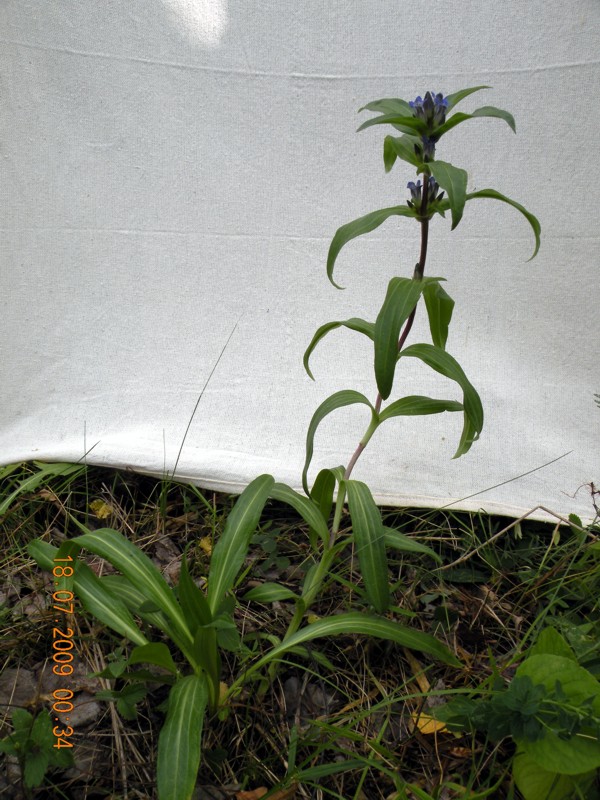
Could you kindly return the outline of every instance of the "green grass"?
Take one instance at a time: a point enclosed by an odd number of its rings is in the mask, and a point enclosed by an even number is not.
[[[510,779],[511,740],[493,744],[475,734],[428,733],[425,716],[448,697],[472,693],[498,675],[508,680],[542,628],[550,624],[563,634],[586,669],[600,676],[600,529],[520,521],[479,514],[404,509],[387,511],[384,522],[436,550],[442,565],[418,554],[390,555],[393,613],[444,640],[465,666],[460,670],[413,656],[396,645],[365,637],[349,636],[311,644],[309,650],[286,656],[273,685],[258,702],[258,684],[248,684],[219,720],[207,718],[203,738],[204,759],[197,782],[207,797],[235,797],[234,787],[249,791],[263,786],[286,797],[386,800],[405,798],[520,798]],[[170,583],[177,577],[182,551],[186,550],[192,575],[200,585],[209,571],[211,546],[218,540],[234,499],[193,487],[112,470],[20,465],[0,470],[0,532],[4,545],[0,565],[3,635],[0,651],[3,670],[36,670],[50,655],[52,628],[49,579],[27,555],[27,544],[38,537],[56,545],[81,533],[79,526],[116,528],[151,556]],[[97,716],[74,732],[75,745],[100,747],[101,758],[87,776],[50,771],[42,788],[20,796],[42,798],[152,798],[157,743],[166,689],[159,684],[140,699],[134,719],[123,718],[112,704],[102,703]],[[284,633],[294,610],[285,601],[264,605],[242,601],[247,589],[273,579],[296,592],[309,564],[308,532],[288,508],[272,501],[266,508],[237,590],[236,620],[248,646],[258,655]],[[84,673],[97,672],[124,656],[124,642],[79,610],[74,638]],[[361,581],[356,554],[349,547],[309,613],[317,617],[349,610]],[[15,772],[0,766],[1,796],[18,797],[22,790]],[[229,685],[241,668],[238,654],[225,653],[222,680]],[[0,738],[11,732],[9,699],[1,697]],[[43,692],[30,701],[27,710],[34,714],[50,705]],[[117,691],[124,685],[117,680],[102,685]],[[106,569],[98,559],[89,559],[93,569]]]

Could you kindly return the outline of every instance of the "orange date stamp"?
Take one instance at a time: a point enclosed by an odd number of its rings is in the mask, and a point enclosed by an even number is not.
[[[72,664],[74,644],[73,639],[74,633],[73,629],[67,625],[68,619],[74,612],[74,595],[72,591],[65,589],[58,589],[52,593],[55,626],[52,635],[52,659],[54,663],[52,669],[55,675],[67,677],[73,674]],[[52,712],[57,725],[53,727],[53,734],[57,740],[53,748],[73,747],[70,738],[74,732],[73,728],[67,724],[70,720],[68,715],[73,712],[74,706],[72,700],[74,694],[71,689],[61,687],[54,690],[52,694],[53,701]],[[68,562],[73,562],[73,558],[68,556],[61,558],[55,558],[52,572],[56,586],[63,579],[71,579],[74,574],[73,566]]]

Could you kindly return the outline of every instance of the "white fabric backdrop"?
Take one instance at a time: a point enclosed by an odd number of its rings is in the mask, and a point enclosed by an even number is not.
[[[463,102],[465,111],[489,103],[509,110],[517,117],[517,136],[500,120],[469,121],[443,139],[437,156],[470,170],[470,190],[492,186],[527,205],[543,223],[542,250],[529,264],[534,239],[520,214],[491,200],[471,203],[455,233],[440,218],[432,225],[428,275],[444,275],[457,305],[448,345],[480,392],[487,418],[482,438],[463,459],[451,460],[460,434],[461,414],[391,421],[377,433],[355,471],[384,503],[478,509],[517,515],[538,504],[588,517],[592,510],[585,484],[599,479],[598,339],[598,67],[600,8],[597,0],[446,1],[348,0],[249,3],[242,0],[53,0],[4,0],[0,9],[2,104],[1,361],[0,464],[26,459],[78,461],[89,448],[88,462],[171,473],[198,396],[236,323],[237,327],[198,406],[178,463],[177,477],[234,492],[262,471],[299,487],[306,427],[316,406],[332,391],[352,387],[374,398],[370,345],[355,333],[336,331],[323,342],[313,359],[316,384],[305,377],[300,358],[316,327],[329,319],[374,318],[391,274],[410,275],[418,254],[418,226],[409,220],[391,221],[343,250],[336,270],[347,291],[338,293],[325,279],[325,255],[336,227],[371,210],[404,202],[411,171],[403,162],[385,176],[382,159],[383,127],[355,134],[358,107],[381,96],[413,97],[430,89],[446,93],[485,82],[495,87]],[[347,461],[364,429],[366,409],[348,409],[333,415],[317,435],[314,469]],[[460,398],[453,384],[411,364],[395,392]],[[495,489],[486,490],[570,452],[550,466]],[[428,340],[422,312],[409,341]]]

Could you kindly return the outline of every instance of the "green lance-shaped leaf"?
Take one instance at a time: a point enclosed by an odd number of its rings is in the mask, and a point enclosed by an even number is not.
[[[314,413],[308,428],[306,443],[306,456],[302,474],[302,482],[305,493],[309,495],[309,491],[307,479],[308,470],[313,457],[314,447],[314,436],[319,425],[326,416],[335,410],[342,407],[355,404],[363,404],[369,407],[372,413],[372,417],[376,417],[376,413],[372,405],[364,395],[353,390],[342,390],[330,396],[318,407]]]
[[[474,93],[484,89],[489,89],[493,87],[486,85],[480,85],[478,86],[464,89],[446,96],[447,104],[447,111],[449,111],[458,104],[461,100]]]
[[[195,787],[200,760],[202,731],[208,696],[208,690],[204,676],[194,674],[181,679],[170,689],[167,716],[159,736],[157,766],[157,787],[159,800],[190,800]]]
[[[516,209],[527,219],[533,230],[535,238],[535,248],[533,254],[529,260],[532,260],[537,254],[540,246],[541,226],[537,218],[523,206],[493,189],[485,189],[467,194],[466,200],[479,199],[494,199],[506,203]]]
[[[340,482],[343,480],[345,472],[345,468],[342,464],[334,468],[330,468],[332,473],[337,481]]]
[[[102,576],[99,580],[106,589],[123,602],[132,614],[139,617],[145,622],[172,636],[173,628],[168,618],[161,610],[149,610],[147,598],[122,575],[114,574]],[[177,639],[172,640],[177,643]]]
[[[327,528],[333,505],[333,495],[336,483],[336,477],[333,471],[329,469],[322,469],[318,474],[310,491],[310,499],[319,511],[319,512]],[[313,550],[317,549],[320,536],[319,531],[311,526],[309,530],[309,538],[310,544]],[[327,538],[322,542],[327,545]]]
[[[419,144],[419,139],[413,136],[407,135],[399,137],[394,137],[387,135],[384,140],[383,154],[385,169],[388,173],[392,168],[397,158],[399,158],[414,166],[418,169],[422,166],[421,160],[417,155],[415,151],[415,144]]]
[[[423,290],[423,295],[427,311],[431,335],[434,345],[445,349],[448,335],[448,331],[455,303],[440,283],[428,283]]]
[[[463,391],[464,421],[463,430],[459,446],[454,456],[456,458],[468,452],[473,442],[477,440],[482,429],[484,416],[481,401],[478,394],[455,359],[442,349],[433,345],[423,343],[409,346],[399,353],[397,357],[414,357],[418,358],[439,373],[457,382]]]
[[[111,591],[110,586],[105,584],[104,580],[97,577],[93,571],[85,564],[79,563],[76,568],[76,575],[74,583],[75,592],[83,607],[99,621],[136,644],[141,646],[148,643],[146,636],[141,632],[130,611],[117,594]]]
[[[391,216],[402,216],[414,218],[418,217],[418,211],[405,205],[379,209],[340,227],[336,232],[330,245],[327,261],[327,275],[331,283],[338,289],[343,289],[333,279],[333,271],[336,259],[343,246],[352,239],[370,232],[378,227]]]
[[[306,572],[302,586],[302,599],[304,608],[307,608],[314,602],[320,591],[324,580],[330,572],[335,561],[346,545],[343,539],[337,539],[330,548],[325,549],[320,559],[309,566]]]
[[[425,278],[420,281],[404,278],[395,277],[390,280],[384,302],[376,320],[374,345],[375,351],[375,375],[378,389],[383,399],[387,399],[392,389],[398,350],[398,342],[401,328],[411,314],[417,303],[424,286],[428,283],[439,281],[441,278]]]
[[[314,380],[314,377],[309,367],[310,356],[318,343],[329,332],[340,327],[345,327],[351,330],[361,333],[373,341],[374,337],[374,323],[370,323],[360,318],[351,318],[344,321],[332,321],[324,324],[316,331],[304,355],[303,363],[306,371],[310,378]]]
[[[16,489],[7,496],[0,504],[0,517],[4,515],[17,497],[25,492],[31,492],[44,483],[51,477],[55,477],[59,476],[64,477],[70,476],[74,479],[80,474],[84,472],[86,468],[80,464],[58,463],[46,464],[42,462],[33,462],[38,469],[38,472],[36,472],[19,483]]]
[[[446,647],[431,635],[402,626],[391,620],[358,612],[348,612],[319,620],[301,629],[275,647],[251,667],[253,672],[281,656],[293,647],[316,638],[355,634],[360,634],[391,641],[408,648],[425,653],[443,662],[453,666],[460,666],[460,663]]]
[[[265,582],[259,586],[251,588],[244,596],[244,600],[257,602],[267,604],[278,601],[287,600],[299,600],[298,595],[288,588],[280,584],[271,582]]]
[[[407,101],[397,98],[383,98],[369,103],[359,109],[359,113],[365,110],[373,111],[384,114],[394,114],[404,116],[410,116],[413,114],[413,110]]]
[[[367,485],[359,481],[349,480],[344,482],[347,493],[354,540],[367,598],[377,612],[383,614],[388,610],[390,602],[387,561],[384,530],[380,512]]]
[[[248,551],[250,540],[258,524],[264,507],[274,484],[274,478],[269,475],[261,475],[252,481],[241,494],[228,517],[224,532],[217,543],[212,553],[208,583],[208,601],[212,614],[217,612],[227,592],[232,590],[235,580],[244,562]]]
[[[442,189],[446,190],[448,197],[448,201],[452,216],[452,229],[456,228],[462,218],[464,207],[466,200],[466,194],[468,174],[465,170],[455,167],[449,163],[441,161],[432,161],[428,165],[432,175]]]
[[[131,613],[164,633],[181,651],[188,659],[193,666],[197,665],[190,647],[189,636],[188,632],[182,633],[158,607],[153,601],[148,601],[147,597],[140,590],[133,586],[127,578],[122,575],[106,575],[98,579],[102,587],[124,604]],[[99,610],[94,611],[89,605],[84,606],[100,620]],[[110,624],[109,620],[105,620],[105,624]]]
[[[393,402],[382,411],[379,416],[379,422],[381,423],[390,418],[398,416],[407,416],[428,415],[441,413],[446,411],[453,412],[465,410],[463,404],[456,401],[436,399],[419,395],[405,397]]]
[[[55,566],[54,559],[58,551],[58,548],[40,539],[36,539],[27,544],[27,550],[31,558],[33,558],[40,568],[51,572]]]
[[[127,664],[132,665],[140,663],[152,664],[163,668],[177,676],[178,671],[170,652],[166,644],[155,642],[140,646],[134,648],[128,660]]]
[[[325,522],[327,523],[330,517],[333,506],[333,495],[335,488],[336,480],[336,476],[333,470],[325,468],[319,472],[310,492],[311,499],[318,507]]]
[[[429,556],[439,563],[443,562],[441,557],[431,548],[391,527],[384,526],[384,539],[386,547],[403,552],[421,554]]]
[[[209,702],[212,709],[216,708],[218,704],[220,691],[221,663],[221,657],[219,649],[217,629],[212,622],[210,626],[199,627],[195,632],[193,648],[194,664],[205,670],[208,680]]]
[[[270,497],[278,501],[286,503],[296,510],[308,525],[317,532],[322,541],[325,543],[329,540],[329,532],[327,526],[319,509],[312,500],[296,492],[285,484],[275,483],[272,488],[270,493]]]
[[[372,118],[362,123],[356,131],[359,132],[374,125],[390,124],[403,133],[412,134],[416,133],[423,135],[427,134],[428,129],[426,122],[413,116],[391,112],[393,113],[387,113],[381,116]]]
[[[208,602],[203,592],[194,582],[189,573],[186,556],[184,554],[182,558],[180,576],[178,587],[178,596],[181,607],[190,628],[192,634],[194,637],[198,628],[211,623],[213,619]]]
[[[117,569],[153,604],[165,614],[172,624],[172,628],[179,640],[187,646],[192,644],[193,638],[181,609],[175,598],[173,592],[152,562],[140,549],[117,531],[110,529],[99,529],[74,538],[72,541],[105,559]]]
[[[83,606],[101,622],[131,641],[139,645],[147,644],[148,640],[141,632],[130,611],[120,598],[105,585],[86,564],[78,561],[73,564],[75,569],[73,583],[76,594]],[[33,540],[27,548],[30,555],[42,569],[49,571],[55,566],[54,559],[58,552],[57,548],[41,540]]]
[[[74,586],[76,594],[85,609],[99,621],[136,644],[141,646],[147,644],[148,640],[140,630],[126,604],[84,563],[79,562],[76,567]]]
[[[215,620],[214,624],[217,634],[217,643],[219,648],[234,653],[239,653],[242,648],[241,638],[236,624],[231,615],[225,615],[221,614]]]
[[[457,112],[447,119],[440,127],[436,129],[436,136],[440,137],[459,124],[470,119],[484,117],[499,118],[504,120],[515,133],[516,131],[516,126],[514,118],[509,112],[492,106],[484,106],[468,114],[463,112]]]

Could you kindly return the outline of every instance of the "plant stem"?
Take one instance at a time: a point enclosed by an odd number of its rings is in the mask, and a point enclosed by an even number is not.
[[[366,445],[361,442],[357,447],[348,464],[345,471],[344,476],[344,480],[348,479],[358,459],[364,450]],[[382,396],[378,395],[379,407],[381,404],[381,397]],[[375,406],[378,412],[377,402]]]
[[[319,591],[332,559],[335,540],[340,527],[342,510],[345,498],[345,488],[342,484],[339,489],[334,518],[330,536],[329,547],[324,553],[317,570],[311,590],[308,595],[303,597],[301,602],[297,604],[296,610],[284,637],[284,641],[294,634],[301,625],[305,610]],[[429,221],[426,216],[428,195],[428,175],[426,170],[423,174],[424,181],[420,211],[421,239],[420,257],[413,274],[413,280],[422,280],[426,262],[428,239]],[[358,459],[368,443],[377,426],[377,415],[381,408],[382,398],[379,392],[374,405],[376,413],[362,439],[358,445],[347,466],[344,475],[344,480],[348,480]],[[398,352],[402,349],[414,322],[416,305],[405,324],[398,341]],[[268,671],[269,685],[273,682],[277,669],[277,661],[269,665]]]
[[[339,529],[346,491],[345,490],[345,486],[340,486],[337,497],[334,518],[329,542],[329,546],[332,547],[333,545]],[[363,445],[360,452],[364,449]]]
[[[283,638],[284,641],[294,634],[299,628],[302,623],[305,611],[306,611],[306,605],[303,601],[296,604],[296,608],[293,617]],[[269,665],[267,673],[268,680],[264,688],[266,692],[267,687],[271,686],[276,676],[279,665],[277,661],[273,661]],[[265,691],[259,690],[259,696],[263,695]]]
[[[429,220],[426,215],[428,198],[428,172],[423,171],[423,185],[421,207],[420,206],[421,243],[419,260],[415,266],[413,280],[419,281],[423,278],[427,256],[429,225]],[[366,446],[367,442],[360,441],[347,466],[344,475],[344,481],[349,478],[356,463]],[[405,324],[398,341],[398,353],[402,349],[413,325],[416,312],[416,305]],[[382,400],[381,394],[378,393],[374,406],[376,413],[381,410]],[[334,524],[332,531],[332,542],[340,525],[338,520],[338,527]]]
[[[334,549],[332,542],[330,547],[323,552],[321,559],[310,581],[310,585],[304,588],[302,595],[297,601],[294,615],[283,638],[283,642],[290,638],[300,628],[306,611],[311,605],[314,600],[320,593],[322,585],[329,572],[338,550]],[[269,664],[268,671],[268,682],[265,686],[265,688],[273,683],[279,665],[278,661],[274,661]],[[262,690],[258,693],[261,694]]]

